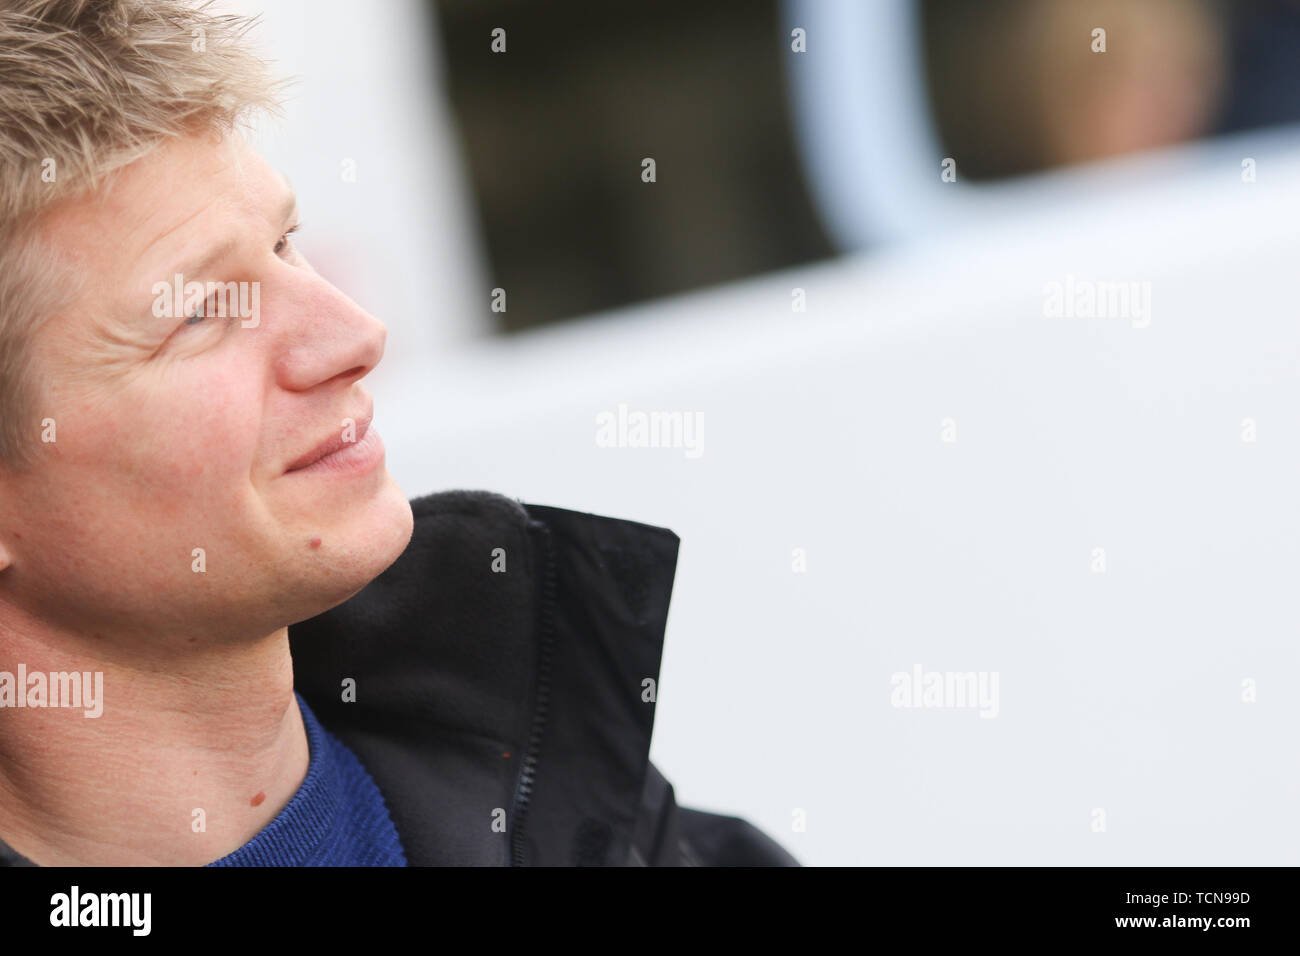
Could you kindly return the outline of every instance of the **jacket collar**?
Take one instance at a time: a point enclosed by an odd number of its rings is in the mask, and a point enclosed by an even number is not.
[[[413,539],[396,562],[348,602],[289,628],[296,687],[324,725],[350,746],[377,781],[412,865],[556,865],[621,863],[627,860],[647,771],[664,631],[675,571],[679,538],[670,531],[640,523],[518,502],[489,492],[450,491],[415,499]]]

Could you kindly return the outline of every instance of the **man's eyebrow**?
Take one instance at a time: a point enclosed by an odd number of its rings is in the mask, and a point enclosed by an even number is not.
[[[217,244],[205,250],[198,261],[193,263],[181,262],[167,271],[166,275],[170,276],[178,272],[185,276],[196,276],[206,274],[211,268],[234,252],[241,241],[235,237],[228,237]],[[290,189],[280,206],[279,221],[287,226],[298,210],[298,200],[296,194]]]

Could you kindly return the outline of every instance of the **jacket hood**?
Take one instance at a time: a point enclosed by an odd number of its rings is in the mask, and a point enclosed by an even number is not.
[[[636,522],[527,504],[487,491],[449,491],[413,499],[414,528],[410,544],[392,566],[343,604],[289,628],[296,687],[324,725],[355,752],[382,790],[411,865],[594,865],[623,863],[630,855],[644,793],[662,779],[648,763],[662,648],[679,544],[674,532]]]

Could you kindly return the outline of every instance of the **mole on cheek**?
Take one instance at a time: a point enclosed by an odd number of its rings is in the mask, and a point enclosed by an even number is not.
[[[313,537],[310,542],[310,547],[315,550],[321,546],[322,540],[320,537]]]
[[[250,806],[257,807],[265,800],[266,796],[264,792],[260,792],[250,799]]]

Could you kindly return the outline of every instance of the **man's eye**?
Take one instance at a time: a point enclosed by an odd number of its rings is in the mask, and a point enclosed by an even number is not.
[[[197,311],[187,316],[182,322],[182,326],[194,326],[202,323],[204,318],[215,313],[214,303],[210,301],[202,304]],[[274,247],[274,253],[279,256],[289,244],[289,237],[298,232],[303,227],[300,222],[281,235]]]
[[[302,228],[302,224],[300,223],[291,228],[281,236],[274,248],[275,255],[279,255],[286,248],[289,243],[289,237],[296,233]]]
[[[211,306],[210,301],[206,301],[199,306],[198,310],[186,317],[182,324],[184,326],[193,326],[201,323],[205,317],[215,311]]]
[[[233,320],[239,317],[240,300],[233,293],[229,299],[223,299],[222,294],[217,293],[198,305],[194,312],[185,317],[181,324],[182,328],[186,326],[196,326],[203,323],[206,318],[215,317]]]

